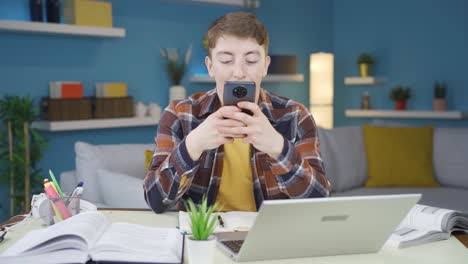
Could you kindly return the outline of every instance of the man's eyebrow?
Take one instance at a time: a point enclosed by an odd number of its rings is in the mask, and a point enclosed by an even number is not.
[[[215,55],[219,56],[226,55],[233,56],[233,53],[226,51],[220,51]]]
[[[250,51],[246,53],[245,56],[252,55],[250,54],[256,55],[260,55],[260,52],[258,51]]]

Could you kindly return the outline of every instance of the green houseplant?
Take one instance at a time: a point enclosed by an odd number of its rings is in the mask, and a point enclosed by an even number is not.
[[[190,218],[190,224],[192,235],[187,239],[188,247],[188,257],[191,263],[204,263],[209,264],[214,262],[214,253],[216,245],[216,239],[211,235],[215,228],[218,222],[217,215],[214,211],[218,206],[218,202],[208,207],[207,197],[203,196],[201,203],[197,206],[190,197],[185,205]]]
[[[434,91],[433,106],[433,110],[436,111],[445,111],[447,108],[447,100],[446,98],[447,86],[445,82],[439,83],[441,82],[436,81],[434,85]]]
[[[162,48],[160,51],[161,57],[164,58],[164,64],[169,78],[171,82],[171,86],[169,92],[169,103],[174,100],[181,100],[186,98],[186,93],[185,88],[180,84],[183,78],[186,71],[186,68],[190,60],[191,55],[192,51],[192,46],[191,44],[187,51],[182,55],[178,49],[172,48]]]
[[[371,75],[371,67],[374,63],[375,61],[372,55],[368,53],[361,53],[358,57],[357,62],[359,66],[360,72],[360,76],[363,77],[367,77]]]
[[[406,102],[411,96],[410,88],[408,87],[404,88],[406,87],[399,85],[391,89],[389,96],[390,98],[391,99],[395,101],[395,106],[396,110],[405,110],[406,108]]]
[[[30,208],[31,193],[35,193],[40,192],[44,176],[38,164],[43,155],[43,152],[46,146],[46,140],[35,129],[31,128],[31,122],[38,119],[34,100],[28,96],[23,97],[7,95],[0,99],[0,180],[3,186],[7,186],[9,190],[10,202],[10,209],[8,214],[12,216],[17,214],[29,212]]]

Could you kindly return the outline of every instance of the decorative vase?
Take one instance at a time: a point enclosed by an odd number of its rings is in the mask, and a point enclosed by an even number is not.
[[[187,237],[188,263],[191,264],[214,264],[214,254],[216,247],[216,237],[212,235],[206,240],[196,240],[191,236]]]
[[[360,65],[359,63],[360,69],[360,73],[361,77],[366,77],[370,76],[370,73],[371,69],[370,64],[365,63],[361,63]]]
[[[433,110],[436,111],[446,111],[447,109],[447,100],[444,98],[434,98],[433,101]]]
[[[406,100],[398,100],[400,101],[396,101],[395,106],[396,110],[406,110]]]
[[[184,87],[180,85],[173,85],[175,86],[171,86],[169,92],[169,103],[174,100],[182,100],[186,98],[186,91]]]

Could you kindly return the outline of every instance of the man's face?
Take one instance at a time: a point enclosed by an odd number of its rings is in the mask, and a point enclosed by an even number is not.
[[[215,78],[217,92],[220,100],[223,104],[223,92],[225,81],[253,81],[256,85],[256,95],[255,100],[258,102],[259,91],[261,82],[263,78],[267,73],[268,67],[270,63],[270,57],[266,56],[264,48],[257,43],[255,39],[251,38],[240,38],[229,35],[225,35],[218,38],[215,46],[212,50],[212,54],[211,58],[207,56],[205,62],[210,77]]]

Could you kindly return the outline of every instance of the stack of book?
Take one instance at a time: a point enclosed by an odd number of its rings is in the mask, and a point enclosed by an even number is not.
[[[118,82],[116,83],[96,83],[96,97],[99,98],[109,98],[122,97],[126,97],[128,96],[127,91],[127,84],[122,82]]]
[[[83,84],[80,82],[69,82],[59,81],[49,82],[49,94],[50,98],[55,99],[74,99],[83,98]]]
[[[40,106],[40,113],[41,119],[53,121],[76,120],[88,119],[92,118],[92,100],[89,98],[85,98],[83,92],[83,84],[80,82],[53,81],[49,83],[49,97],[42,98]]]
[[[73,24],[83,26],[112,27],[113,26],[112,15],[112,5],[110,2],[106,2],[89,0],[63,0],[63,14],[64,22],[68,24]]]
[[[127,89],[127,84],[123,82],[107,82],[103,83],[96,83],[96,96],[94,104],[94,118],[108,118],[129,117],[133,117],[134,113],[133,98],[128,96]]]

